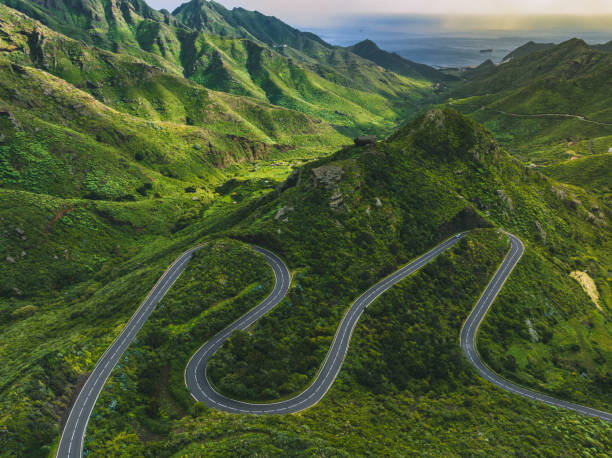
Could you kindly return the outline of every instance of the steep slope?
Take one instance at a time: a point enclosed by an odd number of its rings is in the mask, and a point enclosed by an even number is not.
[[[559,181],[582,187],[595,195],[599,196],[606,201],[607,205],[612,207],[612,153],[607,153],[603,154],[595,154],[562,162],[553,166],[545,168],[543,172]]]
[[[295,110],[322,119],[335,125],[351,128],[355,131],[389,132],[399,118],[417,110],[419,103],[431,93],[430,84],[425,81],[413,80],[382,70],[375,64],[345,51],[334,51],[328,55],[330,65],[313,62],[303,64],[289,56],[286,49],[279,52],[249,40],[230,39],[199,34],[193,42],[193,63],[187,67],[189,78],[206,86],[214,89],[257,98],[263,101]],[[353,69],[353,78],[346,76]]]
[[[170,70],[148,64],[136,58],[122,54],[117,54],[84,45],[40,25],[20,13],[0,5],[0,29],[3,33],[0,43],[0,55],[20,64],[34,66],[46,71],[89,93],[101,102],[119,111],[152,121],[170,121],[180,124],[197,125],[224,134],[230,134],[272,144],[283,144],[287,147],[317,146],[324,142],[329,146],[342,144],[348,140],[335,132],[330,126],[291,110],[285,110],[271,105],[207,90],[203,87],[184,78],[179,69]]]
[[[95,0],[80,2],[69,0],[62,0],[50,3],[27,0],[2,0],[4,4],[20,11],[32,18],[38,20],[50,28],[73,38],[105,49],[128,54],[142,58],[147,62],[160,64],[168,62],[177,62],[180,52],[180,44],[176,36],[175,23],[169,14],[156,11],[151,8],[142,0],[113,0],[106,2]]]
[[[264,15],[256,11],[249,11],[242,8],[236,8],[229,10],[217,2],[204,0],[193,0],[180,6],[172,12],[173,17],[190,28],[211,35],[236,38],[247,38],[264,43],[272,48],[288,46],[312,56],[333,47],[314,34],[299,31],[274,17]]]
[[[467,454],[479,446],[468,432],[483,425],[480,415],[474,418],[467,413],[496,414],[496,422],[487,422],[486,434],[497,439],[486,446],[489,453],[531,454],[542,442],[515,441],[525,427],[539,435],[552,424],[574,437],[576,422],[589,427],[597,445],[559,438],[544,441],[548,452],[579,451],[590,446],[603,451],[609,442],[609,427],[502,394],[483,382],[462,359],[457,342],[458,329],[506,249],[506,239],[493,229],[478,231],[454,251],[369,309],[355,331],[356,341],[337,385],[317,407],[297,417],[268,420],[222,416],[193,404],[182,380],[184,368],[192,350],[264,295],[269,280],[256,281],[250,274],[262,271],[260,264],[249,264],[245,246],[221,241],[211,227],[235,238],[255,242],[277,250],[294,272],[294,284],[286,301],[259,322],[249,334],[236,334],[216,357],[216,385],[225,392],[245,398],[271,399],[303,388],[317,370],[345,308],[369,285],[450,233],[498,224],[521,235],[529,250],[498,299],[481,335],[480,351],[490,365],[510,379],[564,397],[604,408],[609,401],[609,324],[569,273],[587,269],[600,292],[603,310],[609,310],[611,297],[605,278],[612,254],[609,226],[612,216],[607,207],[580,189],[561,185],[508,157],[484,128],[453,111],[433,111],[409,124],[382,144],[344,149],[328,159],[300,168],[283,186],[244,207],[238,218],[218,219],[219,213],[204,211],[181,234],[191,236],[171,248],[159,238],[155,249],[149,248],[93,278],[98,283],[72,287],[58,297],[59,306],[47,307],[44,299],[13,300],[1,309],[11,319],[2,330],[4,340],[14,343],[0,354],[7,373],[2,380],[2,424],[9,444],[27,455],[42,453],[58,432],[56,426],[80,375],[87,372],[173,254],[198,239],[211,241],[213,248],[182,276],[175,295],[162,302],[100,399],[89,428],[88,450],[110,455],[120,449],[129,454],[197,454],[200,446],[220,450],[236,439],[226,434],[254,427],[275,437],[308,421],[310,432],[294,430],[290,436],[299,442],[249,441],[249,451],[279,453],[328,445],[336,453],[363,454],[366,444],[359,436],[373,437],[371,417],[384,418],[398,440],[377,442],[376,449],[380,454],[416,449],[418,443],[445,455],[460,446]],[[26,330],[38,322],[48,337],[50,321],[72,338],[22,342]],[[423,439],[422,431],[409,428],[419,417],[431,428],[448,432]],[[343,429],[350,420],[350,440],[330,443],[325,432]],[[40,425],[35,434],[28,430],[33,418]],[[9,225],[17,245],[22,235]],[[578,366],[588,377],[570,375]],[[203,427],[214,419],[220,430]],[[588,213],[597,205],[600,210],[594,219]],[[50,202],[43,215],[61,202]],[[398,409],[417,414],[396,415]],[[531,328],[541,337],[533,342]]]
[[[164,70],[173,74],[181,73],[188,78],[209,88],[237,95],[254,97],[264,102],[299,111],[339,125],[351,134],[365,132],[387,134],[395,127],[398,121],[419,110],[422,99],[433,94],[429,82],[404,77],[387,70],[342,48],[332,47],[314,35],[300,32],[277,19],[241,9],[228,10],[217,3],[195,0],[180,7],[176,12],[176,17],[151,10],[145,3],[113,2],[107,5],[95,1],[77,8],[73,22],[63,20],[70,6],[60,3],[42,7],[29,0],[19,0],[8,4],[40,20],[52,29],[111,51],[136,57],[154,67],[144,70],[152,94],[142,102],[142,91],[133,89],[132,77],[128,81],[119,101],[135,112],[139,107],[134,105],[143,102],[142,112],[155,110],[157,98],[167,105],[155,111],[182,116],[181,107],[177,108],[175,99],[185,92],[178,89],[186,83],[173,78],[169,95],[164,86],[169,82]],[[97,93],[101,93],[99,85],[106,85],[93,72],[78,67],[78,47],[71,46],[76,55],[69,60],[72,74],[64,73],[72,81],[82,78],[84,73]],[[35,49],[34,57],[50,69],[55,67],[44,61],[45,45],[48,54],[53,55],[54,50],[50,43],[44,43],[48,33],[37,33],[30,38]],[[137,67],[134,77],[143,72],[141,64],[131,64]],[[104,61],[100,67],[108,69],[109,64]],[[97,54],[90,49],[85,54]],[[73,24],[68,29],[64,23]]]
[[[601,291],[606,291],[606,266],[611,257],[610,211],[604,208],[596,221],[589,221],[588,210],[597,200],[580,191],[557,183],[511,159],[482,127],[452,111],[434,111],[408,125],[382,145],[347,150],[296,171],[280,195],[269,194],[249,217],[228,232],[233,237],[263,245],[280,252],[293,271],[293,286],[284,302],[245,333],[236,333],[212,360],[209,375],[219,390],[243,399],[271,400],[301,390],[317,371],[345,309],[366,288],[448,233],[491,224],[501,224],[526,239],[528,253],[504,288],[483,328],[480,349],[487,362],[507,377],[541,390],[609,409],[609,324],[569,273],[587,267]],[[483,428],[482,416],[494,415],[496,421],[486,423],[489,454],[531,454],[539,446],[551,453],[566,451],[579,454],[587,444],[559,437],[558,442],[516,441],[527,421],[532,432],[542,429],[579,423],[599,433],[593,448],[604,451],[610,426],[575,417],[503,394],[481,381],[462,359],[456,340],[460,326],[506,249],[506,238],[494,229],[478,230],[464,244],[369,307],[354,333],[355,345],[337,383],[319,405],[297,416],[263,419],[238,416],[225,417],[193,403],[183,384],[184,365],[194,349],[244,310],[245,304],[233,307],[198,301],[200,263],[188,272],[155,316],[145,335],[163,335],[135,346],[137,357],[118,369],[95,412],[88,449],[112,453],[119,445],[139,454],[163,449],[169,454],[196,454],[200,449],[229,451],[236,438],[223,431],[230,425],[249,441],[250,452],[280,453],[320,446],[333,453],[361,454],[375,446],[377,454],[416,453],[419,445],[440,454],[481,450],[466,431]],[[255,439],[251,427],[263,431],[289,431],[295,442]],[[367,445],[380,420],[394,432],[393,439]],[[152,425],[163,432],[163,446],[147,443],[140,428]],[[145,379],[149,395],[128,397],[120,385],[138,386]],[[169,371],[151,386],[149,374],[160,374],[160,367]],[[423,424],[441,430],[423,439]],[[126,412],[132,412],[139,426],[125,423]],[[203,426],[219,419],[224,426],[213,430]],[[184,418],[168,425],[164,419],[168,414]],[[351,440],[331,440],[343,429]],[[579,364],[589,377],[571,375]],[[178,425],[187,426],[179,438],[175,434]],[[421,418],[418,429],[407,426]],[[216,318],[227,313],[224,323]],[[556,354],[554,361],[543,355]]]
[[[537,43],[533,41],[530,41],[525,44],[517,48],[505,56],[502,61],[513,59],[525,56],[532,53],[537,52],[549,50],[555,47],[555,43]]]
[[[437,82],[448,80],[455,80],[457,79],[426,65],[416,63],[402,57],[395,53],[390,53],[381,49],[372,40],[365,40],[347,48],[350,51],[381,66],[398,74],[412,78],[421,79]]]
[[[589,264],[592,255],[597,260],[593,266],[598,286],[606,291],[606,264],[612,256],[612,241],[609,236],[610,210],[583,192],[557,184],[519,165],[500,149],[485,130],[454,112],[432,112],[401,130],[375,151],[338,154],[333,160],[302,170],[301,186],[287,190],[281,198],[256,212],[251,219],[241,225],[247,231],[248,239],[276,248],[292,266],[308,266],[309,274],[316,275],[323,291],[330,291],[324,285],[335,284],[342,299],[329,299],[313,310],[314,297],[307,299],[296,291],[289,300],[293,305],[302,304],[290,319],[283,311],[274,311],[257,326],[246,347],[273,348],[276,356],[256,363],[243,355],[222,353],[217,358],[223,369],[210,374],[228,374],[229,380],[243,380],[234,388],[218,378],[212,381],[235,396],[270,400],[261,390],[275,390],[281,397],[290,394],[291,388],[274,385],[274,381],[306,376],[304,383],[317,371],[320,358],[305,365],[302,340],[291,335],[301,324],[311,322],[333,303],[347,304],[363,288],[345,289],[345,285],[365,276],[370,283],[393,269],[390,263],[408,259],[450,233],[485,224],[484,215],[530,241],[530,254],[521,270],[545,265],[540,281],[552,283],[545,295],[562,316],[589,316],[593,307],[570,278],[567,263]],[[592,367],[598,374],[582,388],[605,403],[606,361]],[[561,332],[557,321],[541,316],[529,316],[533,325]],[[557,282],[572,290],[572,301],[560,300]],[[380,273],[371,277],[362,272],[364,258],[371,271],[380,263]],[[608,345],[596,337],[584,350],[595,356],[597,344]],[[510,279],[512,294],[529,294],[530,288],[521,288]],[[499,366],[495,359],[504,353],[497,346],[487,358]],[[329,342],[323,338],[330,329],[312,335],[313,342]],[[600,314],[594,321],[603,333],[607,326]],[[325,345],[314,345],[313,352],[322,358]],[[571,352],[565,351],[568,363],[564,370],[571,370]],[[505,338],[521,340],[520,334],[505,333]],[[276,379],[265,376],[279,370],[283,375]],[[285,208],[285,216],[273,218],[279,208]],[[336,311],[326,310],[337,319],[343,307]],[[315,231],[298,230],[304,227],[316,227]],[[592,207],[598,207],[598,215],[591,215]],[[511,299],[502,308],[511,306]],[[516,318],[519,323],[528,317]],[[521,333],[524,324],[516,328]],[[283,342],[282,348],[273,342]],[[548,383],[554,383],[552,373]]]
[[[553,152],[569,149],[566,144],[586,140],[598,142],[597,138],[607,136],[612,132],[612,103],[609,92],[604,90],[612,80],[612,54],[594,50],[582,41],[573,39],[545,51],[535,52],[509,61],[498,66],[491,66],[467,76],[467,80],[452,91],[451,105],[462,112],[467,113],[493,130],[500,140],[522,158],[528,160],[546,162],[556,155],[555,160],[563,157]]]

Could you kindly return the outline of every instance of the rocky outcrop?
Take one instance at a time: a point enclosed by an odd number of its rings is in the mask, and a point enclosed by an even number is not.
[[[278,220],[284,217],[290,212],[294,210],[294,207],[284,206],[280,208],[275,215],[275,220]]]
[[[315,185],[321,185],[327,189],[333,189],[335,186],[341,179],[343,175],[343,171],[341,167],[333,165],[326,165],[311,169],[314,175]]]

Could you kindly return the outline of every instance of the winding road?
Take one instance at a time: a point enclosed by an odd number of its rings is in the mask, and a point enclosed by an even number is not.
[[[297,396],[280,402],[259,404],[243,402],[228,398],[215,391],[206,375],[207,362],[234,330],[247,328],[277,305],[287,294],[291,282],[290,271],[279,257],[264,248],[253,246],[254,250],[261,253],[274,271],[276,281],[273,291],[258,305],[216,335],[197,350],[188,363],[185,372],[185,382],[195,400],[202,402],[211,407],[233,413],[266,414],[282,414],[298,412],[314,405],[321,400],[332,385],[339,372],[348,349],[353,331],[363,311],[383,293],[397,283],[418,270],[466,236],[464,232],[450,238],[374,285],[355,300],[341,321],[325,360],[312,384]],[[98,397],[111,372],[158,303],[182,273],[192,256],[202,246],[197,246],[182,254],[164,273],[113,343],[102,356],[77,396],[63,430],[56,456],[60,458],[81,456],[87,424]],[[612,422],[612,414],[554,398],[522,387],[506,380],[493,372],[481,359],[476,348],[476,338],[479,327],[491,305],[524,252],[524,245],[515,235],[508,234],[511,244],[510,249],[461,329],[460,338],[461,348],[469,361],[485,379],[503,389],[526,398]]]
[[[493,111],[505,115],[515,117],[531,118],[536,117],[561,117],[572,118],[577,119],[584,122],[594,124],[605,126],[612,126],[612,123],[608,123],[600,121],[596,121],[592,120],[580,115],[567,114],[561,113],[550,113],[528,114],[523,114],[513,113],[486,107],[482,107],[486,110]]]

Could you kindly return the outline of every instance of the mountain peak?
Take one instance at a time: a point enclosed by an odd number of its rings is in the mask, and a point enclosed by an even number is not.
[[[395,53],[391,53],[382,49],[373,41],[369,39],[366,39],[346,48],[350,51],[365,59],[369,60],[384,68],[392,71],[396,73],[410,78],[421,79],[432,81],[441,81],[455,79],[444,74],[435,69],[424,64],[418,64]]]
[[[447,160],[451,160],[457,158],[482,160],[485,156],[499,149],[491,133],[478,123],[457,111],[450,109],[433,109],[406,125],[389,138],[389,142],[403,146],[413,147],[418,151]]]
[[[352,48],[370,48],[378,50],[380,49],[376,43],[370,39],[366,39],[353,45]]]

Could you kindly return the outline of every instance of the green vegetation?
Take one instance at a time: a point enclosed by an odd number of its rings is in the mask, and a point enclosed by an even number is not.
[[[527,52],[498,67],[490,63],[454,78],[386,52],[367,40],[347,50],[258,13],[195,0],[170,13],[154,11],[140,0],[41,3],[28,0],[3,0],[0,10],[0,276],[0,440],[2,456],[51,456],[70,404],[90,370],[170,262],[187,247],[204,243],[169,294],[164,298],[113,373],[95,408],[87,433],[86,452],[92,456],[309,455],[604,455],[612,446],[609,424],[522,400],[482,381],[459,353],[459,328],[508,247],[500,226],[524,239],[528,250],[485,320],[478,348],[488,363],[505,377],[553,395],[610,410],[612,250],[608,152],[612,127],[587,121],[610,122],[610,102],[604,89],[611,55],[574,40],[541,52]],[[245,244],[256,242],[281,254],[293,272],[293,285],[285,301],[246,332],[236,333],[211,361],[210,377],[220,391],[242,399],[264,401],[294,395],[310,383],[324,358],[339,321],[351,302],[369,286],[449,235],[474,228],[469,238],[381,297],[359,321],[341,376],[320,404],[297,415],[273,417],[230,416],[194,403],[183,383],[184,365],[197,347],[268,294],[274,277],[265,262]],[[491,129],[448,109],[432,110],[396,130],[397,124],[415,115],[441,95],[453,97],[448,103]],[[345,147],[353,134],[391,135],[385,141],[361,147]],[[591,278],[599,300],[595,303],[575,278],[576,271]],[[585,117],[517,116],[550,113]]]
[[[545,173],[560,181],[579,186],[604,199],[608,206],[612,206],[612,154],[608,153],[602,154],[595,154],[560,163],[545,169]],[[612,141],[612,137],[609,137],[605,140]]]
[[[151,119],[161,119],[190,124],[209,123],[202,112],[217,113],[226,128],[231,116],[254,130],[268,126],[258,118],[243,116],[243,111],[264,111],[268,103],[301,112],[337,126],[342,132],[388,134],[402,120],[418,111],[433,93],[429,79],[440,73],[422,64],[417,75],[404,76],[384,69],[344,48],[331,46],[312,34],[302,33],[273,18],[240,9],[229,11],[218,3],[195,0],[180,7],[172,14],[154,11],[141,1],[127,1],[122,6],[112,1],[107,8],[97,0],[75,8],[61,3],[49,8],[28,0],[4,0],[6,4],[40,21],[51,29],[97,47],[81,49],[80,43],[34,25],[32,20],[3,9],[8,21],[0,27],[11,35],[20,31],[10,23],[26,21],[29,26],[13,39],[24,43],[9,43],[6,49],[17,54],[25,52],[32,63],[77,85],[114,108]],[[275,135],[287,134],[293,128],[271,116],[268,123],[276,124]],[[206,93],[200,85],[218,91],[252,98],[238,100]],[[331,136],[325,144],[339,147],[339,138]],[[188,78],[197,84],[191,84],[179,76]],[[114,55],[101,49],[120,54]]]
[[[286,191],[279,200],[261,208],[240,225],[236,235],[252,240],[265,242],[283,255],[296,270],[294,287],[289,294],[284,312],[282,306],[258,322],[250,335],[237,334],[211,362],[211,377],[216,386],[229,395],[256,400],[286,396],[302,389],[314,376],[330,344],[335,328],[347,305],[377,279],[449,234],[469,227],[486,225],[486,216],[534,244],[532,249],[545,259],[539,289],[546,285],[543,302],[552,304],[570,297],[576,305],[561,308],[566,319],[593,310],[587,297],[567,274],[590,265],[602,291],[608,291],[606,268],[612,254],[608,229],[610,213],[606,207],[595,219],[591,218],[591,208],[599,204],[583,191],[558,184],[510,159],[483,128],[451,111],[434,111],[405,127],[374,151],[346,150],[322,164],[309,165],[301,171],[301,185]],[[531,318],[537,325],[547,327],[550,333],[561,332],[561,320],[544,315]],[[597,392],[605,398],[602,381],[581,378],[575,381],[583,390]],[[524,315],[519,322],[510,338],[529,338]],[[576,337],[572,343],[586,350],[606,342],[593,343]],[[605,377],[610,354],[604,352],[601,366],[592,368]],[[254,348],[264,348],[273,358],[250,357]],[[577,324],[586,332],[592,324]],[[598,320],[605,329],[610,329],[606,320]],[[598,333],[590,334],[596,342]],[[284,215],[276,219],[281,208]],[[564,287],[554,287],[559,281]]]
[[[206,322],[220,284],[211,282],[220,271],[231,277],[242,268],[240,263],[259,260],[241,246],[196,259],[197,265],[191,265],[145,327],[141,337],[117,369],[101,397],[92,418],[87,449],[94,457],[122,453],[136,455],[185,456],[241,454],[290,455],[378,456],[389,454],[440,456],[478,453],[527,455],[547,453],[602,454],[610,445],[609,424],[534,404],[497,389],[480,380],[462,356],[457,341],[458,330],[506,250],[507,238],[493,230],[477,231],[420,272],[398,284],[369,308],[356,328],[343,370],[328,394],[318,405],[297,415],[279,416],[228,415],[193,403],[182,381],[184,366],[192,349],[199,345],[191,337]],[[236,297],[249,288],[248,278],[233,284],[228,296]],[[174,305],[179,313],[184,302],[199,304],[190,315],[174,318]],[[232,300],[218,303],[214,310],[219,314],[232,310]],[[248,359],[258,359],[257,352],[275,353],[261,347],[249,347]],[[292,303],[278,306],[296,309]],[[267,269],[261,260],[257,269]],[[191,280],[198,274],[202,281]],[[169,325],[179,321],[186,325]]]
[[[372,41],[367,39],[347,48],[352,52],[381,66],[398,74],[412,78],[421,79],[437,82],[448,80],[455,80],[456,78],[445,74],[426,65],[416,63],[402,57],[395,53],[390,53],[381,49]]]
[[[451,90],[449,104],[454,108],[471,116],[493,131],[502,144],[523,160],[548,165],[573,156],[573,146],[579,142],[588,144],[592,141],[600,146],[588,148],[589,154],[607,152],[610,145],[601,145],[612,132],[612,102],[604,88],[608,79],[607,75],[612,61],[612,54],[594,49],[581,40],[574,39],[548,49],[526,53],[498,66],[489,63],[467,73],[464,81]],[[573,117],[556,115],[575,115]]]

